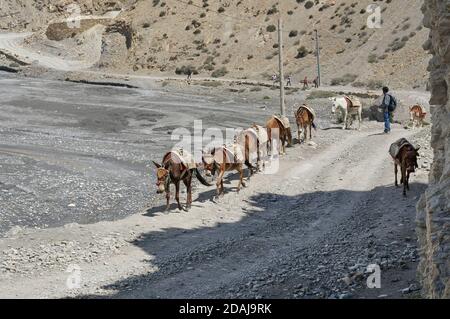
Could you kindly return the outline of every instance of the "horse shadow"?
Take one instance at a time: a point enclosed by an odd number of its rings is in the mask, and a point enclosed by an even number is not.
[[[329,126],[331,127],[322,128],[321,130],[325,131],[332,130],[342,130],[342,126]]]
[[[157,214],[166,213],[164,214],[187,212],[186,207],[185,198],[180,198],[180,200],[183,210],[180,211],[174,198],[174,189],[172,189],[171,194],[170,202],[168,211],[166,209],[166,205],[164,204],[148,208],[144,212],[143,216],[152,217]],[[198,197],[192,202],[192,207],[198,207],[197,203],[203,203],[211,201],[217,204],[221,203],[217,200],[216,181],[215,179],[209,182],[213,188],[199,193]],[[237,193],[237,184],[239,180],[239,174],[236,172],[231,173],[225,175],[223,180],[224,184],[224,190],[223,195],[218,198],[222,198],[230,193]],[[249,180],[247,179],[248,175],[248,169],[245,169],[244,174],[244,182],[248,185]],[[170,188],[175,188],[172,184]],[[241,189],[246,187],[242,186]],[[165,194],[161,196],[165,197]]]

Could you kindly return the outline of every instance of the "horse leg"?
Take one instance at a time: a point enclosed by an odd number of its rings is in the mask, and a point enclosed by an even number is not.
[[[223,191],[223,178],[225,170],[221,168],[216,184],[217,188],[217,196],[220,196]]]
[[[175,198],[177,202],[179,210],[182,210],[182,207],[180,203],[179,190],[180,192],[180,181],[176,181],[175,183],[176,189],[176,193]]]
[[[300,144],[301,143],[300,136],[300,126],[298,122],[297,121],[298,133],[298,143]]]
[[[410,174],[411,173],[407,172],[406,177],[406,187],[408,191],[410,190],[409,183]]]
[[[301,134],[299,131],[299,137],[298,135],[299,143],[300,144],[302,144],[304,141],[304,125],[302,121],[300,125],[301,130]]]
[[[166,207],[165,211],[168,211],[170,207],[170,186],[169,184],[169,189],[166,190]]]
[[[187,210],[191,208],[192,200],[192,175],[188,177],[184,179],[183,178],[183,183],[184,183],[187,189],[187,197],[186,208]]]
[[[398,171],[398,166],[395,162],[394,166],[395,182],[395,186],[398,187],[398,181],[397,177]]]
[[[309,132],[310,134],[309,133],[310,139],[311,141],[312,139],[312,123],[310,120],[309,125]]]
[[[243,180],[244,176],[244,173],[242,165],[239,165],[237,168],[238,171],[240,175],[239,180],[238,186],[237,188],[237,192],[239,192],[241,187],[241,185],[245,187],[246,186]]]
[[[247,159],[245,162],[245,164],[247,167],[249,171],[249,173],[247,179],[248,180],[250,180],[250,177],[254,174],[253,167],[249,160]]]
[[[360,131],[361,130],[362,118],[362,110],[361,106],[358,110],[359,124],[358,130]]]
[[[344,119],[343,130],[346,130],[347,129],[347,125],[348,111],[346,110],[344,110]]]
[[[407,188],[406,183],[407,185],[406,176],[406,168],[403,164],[401,170],[401,171],[403,186],[403,195],[406,196],[406,190]]]

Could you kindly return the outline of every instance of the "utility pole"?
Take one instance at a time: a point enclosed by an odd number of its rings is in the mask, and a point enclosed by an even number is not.
[[[279,70],[280,92],[280,100],[281,116],[285,116],[285,110],[284,89],[284,82],[283,55],[283,51],[282,30],[282,23],[281,16],[278,21],[278,37],[279,59]]]
[[[319,30],[315,29],[316,44],[316,48],[317,66],[317,78],[318,84],[320,87],[321,83],[321,78],[320,61],[320,49],[319,42],[318,31]]]

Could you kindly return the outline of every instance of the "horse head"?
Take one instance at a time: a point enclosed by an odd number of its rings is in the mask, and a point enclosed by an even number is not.
[[[409,173],[414,173],[416,168],[418,168],[417,156],[418,157],[419,156],[418,151],[420,148],[421,147],[415,148],[411,146],[407,149],[405,157],[406,171]]]
[[[216,168],[214,157],[215,152],[215,148],[214,148],[210,150],[203,150],[202,153],[202,161],[203,167],[205,171],[205,175],[209,177],[215,174],[215,166]]]
[[[332,102],[332,109],[331,107],[332,114],[335,114],[338,107],[337,98],[333,97],[328,99]]]
[[[170,171],[159,164],[153,161],[152,161],[156,167],[157,169],[156,175],[157,177],[157,184],[156,182],[157,189],[157,193],[159,194],[163,193],[169,189],[170,179]]]

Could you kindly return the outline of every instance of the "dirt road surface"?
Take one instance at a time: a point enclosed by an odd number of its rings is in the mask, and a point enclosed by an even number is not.
[[[391,135],[381,134],[383,124],[365,121],[361,131],[340,129],[329,120],[329,105],[322,100],[315,105],[320,120],[313,144],[294,145],[281,160],[279,172],[274,175],[257,174],[240,193],[236,193],[236,175],[229,174],[225,185],[227,192],[223,198],[212,200],[216,188],[196,185],[193,208],[188,212],[175,210],[163,213],[163,198],[154,196],[154,174],[149,163],[151,159],[158,160],[171,144],[169,133],[179,126],[190,128],[194,119],[202,119],[205,127],[239,127],[262,121],[276,110],[253,100],[229,95],[224,99],[198,91],[198,95],[178,92],[169,95],[164,91],[146,91],[79,85],[41,80],[25,81],[10,75],[1,78],[1,103],[0,182],[1,213],[0,272],[1,297],[213,298],[217,297],[258,298],[318,298],[413,297],[420,289],[414,277],[418,257],[414,228],[415,204],[426,186],[431,155],[429,145],[429,127],[413,131],[395,125]],[[422,146],[421,168],[412,179],[411,190],[406,198],[393,185],[393,164],[387,152],[390,144],[400,137],[405,137]],[[368,289],[365,282],[368,264],[379,264],[382,270],[382,289]]]

